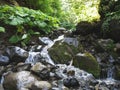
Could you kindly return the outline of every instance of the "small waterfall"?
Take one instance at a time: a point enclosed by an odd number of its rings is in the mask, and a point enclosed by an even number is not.
[[[114,79],[115,74],[114,70],[115,72],[115,67],[113,63],[114,63],[115,60],[114,59],[111,55],[110,56],[106,58],[107,59],[103,61],[101,58],[103,57],[99,56],[96,56],[98,62],[101,67],[101,74],[100,78],[103,79]]]
[[[115,66],[113,64],[114,60],[115,61],[111,55],[109,58],[109,63],[107,71],[107,79],[114,79],[114,74]]]
[[[37,47],[39,47],[36,53],[34,50],[34,48],[30,48],[33,49],[29,51],[29,55],[25,62],[25,63],[29,63],[34,64],[37,62],[46,62],[52,65],[56,65],[55,64],[51,58],[50,57],[48,53],[48,49],[52,47],[56,41],[59,41],[64,39],[64,35],[59,36],[56,40],[55,38],[53,41],[47,37],[39,37],[39,40],[43,42],[45,45],[44,47],[40,46]]]

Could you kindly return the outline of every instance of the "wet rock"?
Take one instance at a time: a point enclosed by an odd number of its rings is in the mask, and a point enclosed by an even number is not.
[[[63,41],[64,42],[65,42],[69,45],[74,45],[72,46],[78,47],[79,43],[77,38],[67,37],[65,37]]]
[[[52,87],[50,83],[46,81],[37,81],[32,85],[31,90],[51,90]]]
[[[31,64],[18,63],[17,66],[16,65],[13,69],[13,71],[21,72],[19,71],[30,71],[31,67]]]
[[[7,74],[4,78],[3,86],[5,90],[11,90],[9,89],[14,90],[18,90],[17,86],[16,83],[17,85],[16,74],[11,72],[11,74],[10,72],[8,76]],[[12,82],[12,83],[11,84],[11,82]]]
[[[9,63],[9,58],[6,56],[0,55],[0,65],[5,65]]]
[[[15,73],[11,72],[5,75],[4,78],[3,86],[5,90],[20,90],[22,88],[30,88],[32,84],[36,81],[36,79],[30,72],[26,71],[23,71]]]
[[[34,73],[34,74],[38,75],[41,79],[49,79],[50,77],[50,71],[46,66],[41,63],[37,63],[34,65],[33,66],[31,69]]]
[[[75,66],[79,67],[79,68],[84,70],[88,72],[93,74],[95,77],[99,77],[100,73],[100,68],[98,63],[96,59],[92,54],[88,53],[83,53],[85,54],[78,53],[75,57],[73,62]]]
[[[44,80],[46,80],[50,79],[50,73],[48,69],[46,69],[42,70],[39,74],[40,78]]]
[[[0,66],[0,79],[5,71],[5,67],[4,66]]]
[[[79,83],[76,78],[67,78],[63,80],[63,83],[66,87],[71,88],[71,87],[74,88],[78,88],[80,86]]]
[[[94,80],[90,82],[91,87],[92,86],[95,86],[100,83],[96,80]]]
[[[28,52],[23,49],[19,47],[12,46],[8,46],[10,47],[7,47],[6,52],[7,55],[9,56],[11,61],[18,62],[22,62],[20,61],[24,62],[28,56],[29,55]]]
[[[32,66],[31,70],[37,73],[38,72],[39,74],[42,70],[48,68],[46,66],[39,62],[37,63],[36,64]]]
[[[42,50],[43,46],[41,45],[32,45],[34,46],[27,47],[27,51],[28,50],[32,52],[40,52]]]

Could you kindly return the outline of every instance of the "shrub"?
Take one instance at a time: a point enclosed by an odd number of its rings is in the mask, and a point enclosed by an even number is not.
[[[24,39],[29,39],[27,40],[28,42],[32,34],[40,34],[42,32],[46,33],[46,34],[50,32],[55,28],[58,27],[58,21],[57,19],[47,15],[43,13],[39,10],[27,9],[29,8],[14,6],[10,6],[4,5],[6,6],[0,6],[0,21],[1,21],[0,23],[7,25],[16,27],[17,28],[16,32],[17,33],[10,38],[10,42],[15,43]],[[37,31],[39,32],[34,32]]]

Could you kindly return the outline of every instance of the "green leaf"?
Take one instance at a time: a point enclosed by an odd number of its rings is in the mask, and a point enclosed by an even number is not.
[[[12,20],[10,23],[10,25],[14,25],[14,26],[18,25],[23,24],[24,20],[24,19],[20,17],[17,17],[13,19]]]
[[[5,32],[5,28],[4,27],[0,27],[0,32]]]
[[[39,32],[34,32],[33,34],[37,35],[41,34]]]
[[[28,14],[23,12],[20,12],[16,11],[16,14],[22,17],[28,16]]]
[[[24,34],[21,39],[26,39],[28,36],[28,34]]]
[[[21,40],[21,37],[17,35],[13,35],[9,40],[9,42],[14,43],[16,43]]]

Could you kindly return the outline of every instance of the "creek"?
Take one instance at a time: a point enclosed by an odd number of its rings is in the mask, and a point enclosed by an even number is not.
[[[52,40],[48,37],[39,37],[39,39],[41,43],[40,45],[35,45],[28,47],[26,48],[28,49],[23,49],[19,47],[15,46],[9,46],[4,49],[5,53],[1,54],[0,59],[0,63],[3,65],[0,67],[1,71],[0,73],[2,78],[1,80],[1,84],[3,84],[4,89],[2,90],[9,90],[10,86],[11,87],[13,88],[11,90],[14,88],[16,88],[16,90],[30,90],[39,90],[37,89],[44,90],[119,90],[120,88],[120,81],[114,79],[115,75],[115,67],[114,62],[115,62],[114,58],[110,55],[108,56],[106,64],[103,66],[101,65],[105,64],[101,62],[101,57],[100,57],[96,55],[97,60],[99,64],[101,67],[101,71],[100,78],[96,79],[95,78],[92,74],[85,71],[80,68],[76,68],[73,64],[74,61],[72,60],[68,60],[72,63],[68,64],[56,64],[49,54],[48,48],[49,50],[55,43],[60,42],[65,42],[76,47],[78,46],[78,42],[76,38],[75,39],[71,37],[72,38],[67,38],[63,35],[62,35],[57,38],[53,40]],[[36,79],[36,77],[34,77],[34,74],[41,78],[41,80],[49,82],[50,86],[50,87],[45,86],[43,89],[42,85],[41,87],[37,86],[38,82],[37,84],[38,81],[41,86],[41,84],[39,80]],[[8,84],[12,82],[15,82],[13,86],[12,84],[8,85]],[[10,78],[10,77],[14,79],[9,80],[6,78]],[[30,84],[31,86],[29,87],[25,85]],[[32,73],[33,74],[32,76],[28,73]],[[84,54],[80,54],[83,56],[84,56]],[[17,82],[13,81],[16,80],[17,80]],[[23,62],[22,64],[19,62]],[[12,64],[10,63],[13,62]],[[42,89],[39,88],[41,88],[42,86]],[[15,65],[14,63],[15,61]]]

